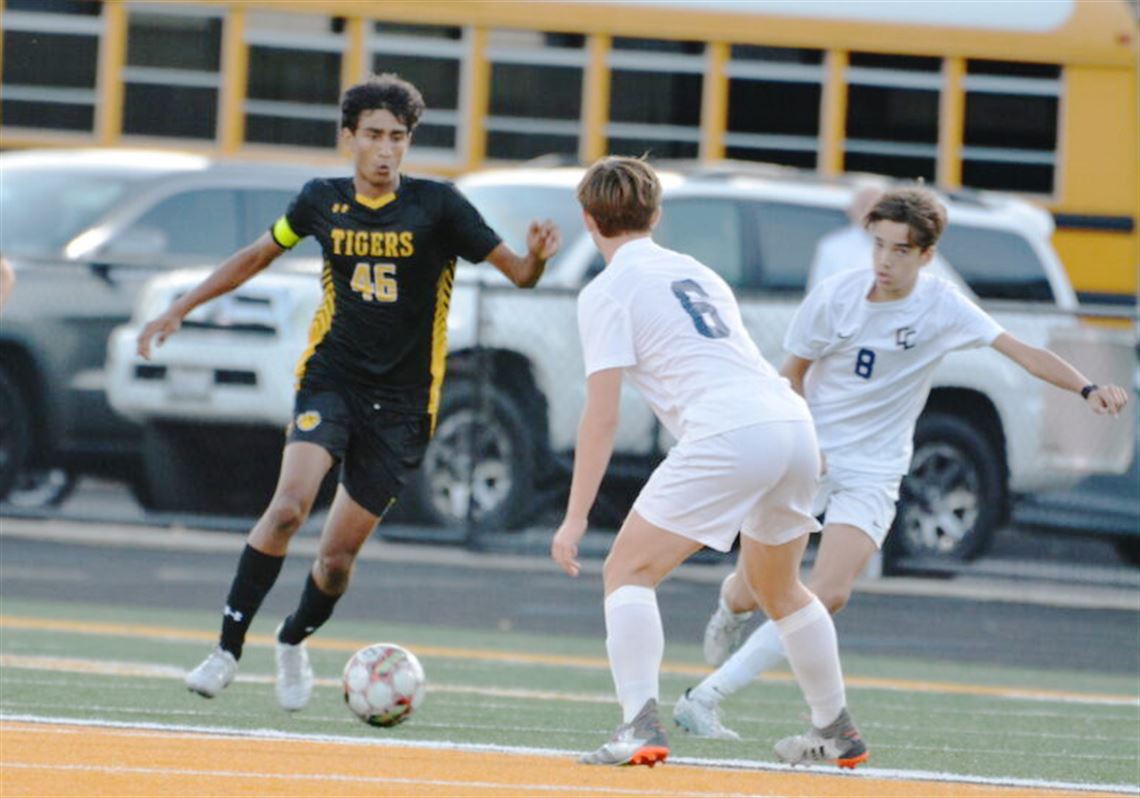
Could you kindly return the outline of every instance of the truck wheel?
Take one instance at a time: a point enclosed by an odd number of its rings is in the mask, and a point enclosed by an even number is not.
[[[916,426],[914,450],[910,472],[904,478],[895,522],[889,537],[885,556],[892,567],[902,557],[932,558],[960,562],[975,558],[988,548],[1001,517],[1005,491],[1000,456],[989,439],[963,419],[946,413],[932,412],[921,416]]]
[[[0,499],[7,497],[17,482],[18,477],[24,468],[28,457],[31,443],[30,426],[31,420],[24,397],[15,383],[8,374],[0,369]]]
[[[463,526],[470,520],[483,529],[503,529],[523,523],[533,512],[535,469],[535,442],[532,427],[516,401],[497,386],[487,385],[481,390],[472,380],[454,380],[445,384],[433,438],[427,448],[422,466],[412,476],[401,497],[404,512],[415,520],[435,525]]]

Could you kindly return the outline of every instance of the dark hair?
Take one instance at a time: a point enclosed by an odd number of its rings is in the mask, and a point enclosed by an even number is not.
[[[356,131],[361,114],[367,111],[381,109],[389,111],[412,133],[426,107],[419,89],[392,72],[370,76],[367,80],[351,87],[344,93],[341,103],[341,127]]]
[[[945,208],[932,192],[920,187],[906,187],[892,190],[884,194],[866,215],[864,222],[865,227],[882,220],[906,224],[908,228],[908,240],[910,244],[924,250],[936,244],[947,224],[947,213]]]
[[[611,156],[599,160],[588,169],[577,187],[577,197],[584,210],[595,220],[602,236],[612,238],[623,233],[648,231],[661,201],[661,185],[653,169],[642,159],[627,157]]]

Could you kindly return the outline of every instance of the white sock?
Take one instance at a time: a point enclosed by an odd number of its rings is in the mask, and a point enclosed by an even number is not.
[[[718,701],[738,691],[750,683],[761,673],[770,669],[784,659],[785,655],[777,628],[772,621],[767,621],[753,632],[739,649],[717,669],[691,691],[691,695],[707,700]]]
[[[813,725],[818,728],[825,727],[835,720],[845,705],[845,691],[838,653],[837,636],[831,616],[818,598],[813,597],[812,602],[797,611],[775,622],[791,668],[811,710]]]
[[[649,698],[657,699],[659,694],[659,671],[664,649],[664,636],[655,591],[648,587],[625,585],[612,592],[605,600],[606,645],[618,700],[622,707],[624,724],[631,722]]]

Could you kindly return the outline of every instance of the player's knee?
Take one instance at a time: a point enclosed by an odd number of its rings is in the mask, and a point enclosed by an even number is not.
[[[355,557],[348,552],[322,553],[318,557],[317,564],[322,577],[322,588],[331,595],[340,595],[346,590],[351,577]]]
[[[274,497],[266,513],[267,518],[276,533],[290,535],[296,531],[306,519],[308,514],[308,504],[297,497],[286,494],[279,494]]]
[[[816,594],[821,603],[825,606],[830,613],[834,615],[843,609],[847,604],[851,595],[851,590],[849,587],[837,586],[824,586],[816,590]]]

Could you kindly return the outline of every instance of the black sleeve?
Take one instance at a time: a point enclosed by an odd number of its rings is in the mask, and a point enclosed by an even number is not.
[[[317,180],[312,180],[305,184],[301,191],[294,197],[285,213],[271,228],[270,232],[277,244],[287,249],[293,247],[301,239],[312,234],[315,230],[315,218],[313,196],[316,189]]]
[[[472,263],[480,263],[501,243],[501,237],[489,227],[477,209],[450,183],[444,183],[442,189],[443,193],[442,208],[442,229],[448,238],[451,252]]]

